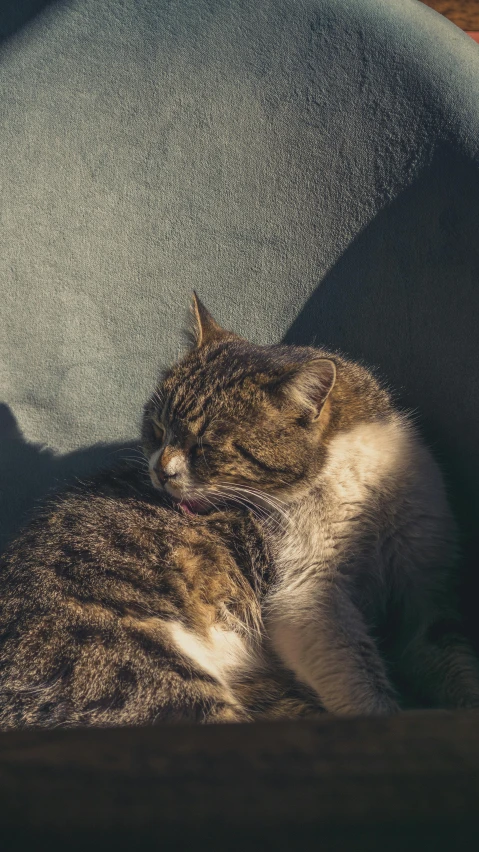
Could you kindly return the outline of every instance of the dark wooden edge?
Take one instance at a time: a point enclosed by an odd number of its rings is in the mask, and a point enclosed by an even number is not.
[[[316,723],[283,723],[207,727],[167,727],[114,730],[56,730],[45,732],[0,733],[0,848],[101,848],[136,848],[215,849],[286,849],[321,848],[321,852],[338,849],[386,849],[479,849],[479,713],[422,711],[385,719],[340,719],[327,716]]]
[[[479,4],[478,0],[421,0],[423,3],[446,17],[462,29],[468,31],[475,31],[479,30]]]

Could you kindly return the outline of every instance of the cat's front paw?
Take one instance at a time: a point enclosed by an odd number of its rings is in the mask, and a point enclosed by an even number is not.
[[[327,710],[338,715],[359,716],[383,716],[394,715],[400,712],[400,707],[394,699],[386,695],[382,696],[375,696],[360,700],[348,702],[347,706],[343,705],[334,707],[328,707]]]
[[[395,700],[387,698],[388,699],[382,699],[374,703],[373,707],[368,711],[368,715],[394,715],[400,712],[400,706]]]
[[[219,703],[211,708],[203,720],[205,724],[236,723],[247,722],[251,721],[250,717],[241,706],[226,702],[224,703]]]

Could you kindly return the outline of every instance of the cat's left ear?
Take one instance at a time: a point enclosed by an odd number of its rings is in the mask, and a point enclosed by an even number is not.
[[[324,405],[336,382],[336,365],[332,360],[325,358],[317,358],[301,365],[290,374],[283,383],[283,392],[296,404],[310,414],[313,421],[319,418]]]
[[[205,307],[195,292],[193,291],[192,309],[193,321],[192,337],[194,346],[197,348],[204,346],[212,342],[221,340],[223,338],[231,338],[235,336],[233,333],[226,330],[219,326]]]

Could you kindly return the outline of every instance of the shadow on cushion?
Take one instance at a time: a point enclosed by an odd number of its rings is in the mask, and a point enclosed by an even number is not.
[[[479,448],[477,437],[479,418],[479,386],[476,378],[479,362],[479,337],[476,326],[479,313],[479,172],[476,164],[444,145],[418,180],[387,207],[354,240],[318,286],[285,336],[286,343],[314,343],[336,349],[377,369],[379,376],[395,389],[399,404],[414,411],[420,428],[443,469],[462,536],[462,545],[467,565],[466,602],[472,624],[477,621],[477,601],[479,596],[477,520],[479,516]]]
[[[54,4],[58,4],[61,0],[14,0],[14,2],[4,2],[0,7],[0,42],[9,38],[26,25],[47,7]]]
[[[131,457],[136,446],[134,443],[124,443],[98,444],[80,449],[65,455],[57,455],[50,449],[40,444],[32,443],[25,440],[15,418],[8,405],[0,402],[0,468],[2,475],[0,490],[1,521],[0,526],[0,553],[25,524],[34,510],[54,492],[77,479],[88,476],[101,468],[112,467],[123,459]]]

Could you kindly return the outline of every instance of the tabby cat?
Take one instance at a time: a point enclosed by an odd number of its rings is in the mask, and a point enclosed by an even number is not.
[[[346,714],[392,713],[399,709],[397,686],[406,688],[422,704],[447,707],[479,706],[479,666],[461,631],[454,594],[455,532],[438,469],[408,419],[393,408],[389,395],[365,369],[340,357],[311,347],[256,346],[221,328],[195,297],[195,341],[187,356],[163,374],[143,413],[142,440],[150,481],[133,467],[100,476],[60,496],[35,519],[2,558],[0,577],[0,726],[149,724],[162,721],[215,722],[313,714],[321,709]]]

